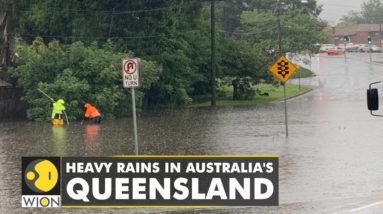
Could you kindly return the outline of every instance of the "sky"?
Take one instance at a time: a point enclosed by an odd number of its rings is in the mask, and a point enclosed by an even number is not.
[[[367,2],[369,0],[317,0],[318,5],[323,5],[323,10],[319,17],[327,21],[332,26],[336,25],[341,17],[348,14],[348,12],[352,10],[356,11],[360,11],[361,10],[361,6],[363,2]]]

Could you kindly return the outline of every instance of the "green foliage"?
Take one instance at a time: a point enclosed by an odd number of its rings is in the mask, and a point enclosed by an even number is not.
[[[295,52],[295,53],[307,50],[313,51],[316,49],[315,44],[327,39],[324,33],[320,32],[326,27],[326,23],[319,21],[315,18],[302,13],[288,13],[285,15],[281,16],[281,25],[282,47],[284,52]],[[242,15],[243,30],[250,33],[245,37],[253,44],[261,47],[266,50],[278,50],[278,39],[277,18],[272,12],[249,12],[245,11]]]
[[[383,19],[383,5],[380,0],[369,0],[368,2],[364,2],[362,6],[361,16],[362,16],[366,24],[367,23],[382,23]]]
[[[17,51],[19,55],[16,68],[12,69],[13,74],[26,91],[26,99],[31,105],[29,116],[34,119],[47,117],[49,108],[34,89],[39,86],[56,98],[61,97],[66,99],[69,113],[72,119],[81,116],[83,102],[88,101],[96,104],[109,117],[118,116],[127,113],[130,100],[128,93],[121,88],[120,64],[123,57],[136,55],[143,58],[143,86],[137,93],[143,108],[158,106],[181,106],[192,102],[191,96],[206,95],[210,93],[209,75],[211,70],[210,31],[210,2],[197,0],[156,0],[132,1],[70,0],[66,1],[50,0],[27,1],[21,0],[14,0],[18,21],[15,34],[20,36],[30,46],[20,46]],[[238,96],[245,99],[250,99],[253,92],[250,86],[263,81],[272,83],[273,79],[267,72],[267,68],[274,59],[277,48],[276,18],[275,13],[278,3],[285,10],[282,19],[283,50],[296,52],[314,49],[313,44],[327,39],[321,32],[325,24],[315,19],[321,11],[315,0],[308,0],[306,4],[298,0],[231,0],[229,1],[216,1],[216,39],[217,77],[231,84],[233,80],[238,80]],[[43,37],[32,41],[37,34]]]
[[[222,35],[218,38],[218,65],[218,78],[225,80],[228,84],[232,84],[237,89],[233,91],[233,99],[251,99],[254,94],[254,90],[250,86],[256,84],[263,79],[264,80],[268,80],[268,76],[266,70],[268,59],[266,58],[246,40],[240,40],[230,36]]]
[[[291,78],[293,79],[294,78],[305,78],[315,76],[315,74],[310,70],[304,67],[300,67],[300,69],[297,73],[296,71]]]
[[[345,19],[341,19],[344,21],[340,22],[335,26],[337,30],[340,30],[344,29],[349,28],[357,24],[355,21]]]
[[[366,23],[371,23],[378,24],[383,22],[383,5],[380,0],[370,0],[368,1],[363,3],[361,11],[352,11],[347,15],[342,17],[342,23],[355,23],[359,24]]]
[[[261,96],[258,94],[251,99],[234,100],[227,97],[222,97],[217,100],[217,106],[238,106],[253,105],[257,105],[271,102],[284,99],[284,93],[283,86],[276,86],[268,84],[261,84],[257,86],[257,90],[263,94],[268,94],[268,96]],[[308,92],[312,89],[308,86],[302,85],[301,86],[295,85],[287,84],[286,94],[287,98]],[[194,107],[210,106],[210,101],[202,100],[192,105]],[[229,93],[233,91],[232,87],[228,89]]]
[[[318,5],[316,0],[307,0],[306,3],[301,0],[249,0],[248,3],[249,7],[248,8],[249,11],[264,12],[271,11],[275,11],[278,6],[278,2],[281,8],[287,8],[292,11],[300,12],[317,17],[321,12],[322,10],[322,6]]]
[[[70,45],[60,45],[58,41],[52,41],[46,46],[41,38],[37,38],[30,46],[24,45],[18,47],[17,50],[19,56],[16,67],[9,70],[18,80],[18,84],[24,88],[26,93],[24,98],[29,104],[28,115],[29,119],[40,120],[48,119],[50,114],[49,100],[35,89],[39,88],[44,91],[56,100],[60,98],[64,99],[68,115],[71,120],[81,118],[83,111],[83,106],[85,102],[90,102],[97,106],[106,117],[114,117],[123,115],[129,113],[130,94],[122,88],[121,73],[121,60],[128,55],[121,53],[117,53],[98,48],[96,44],[86,47],[82,42],[77,42]],[[159,80],[161,69],[158,65],[150,61],[142,60],[142,86],[137,94],[138,102],[142,99],[143,93],[150,88],[152,84]]]
[[[278,7],[282,8],[287,8],[292,11],[316,17],[319,15],[322,10],[322,6],[318,6],[316,0],[309,0],[305,3],[300,0],[232,0],[228,1],[222,1],[220,5],[223,11],[221,21],[222,19],[222,26],[223,30],[231,32],[235,31],[240,26],[241,20],[241,15],[244,11],[267,12],[271,12],[276,11]]]

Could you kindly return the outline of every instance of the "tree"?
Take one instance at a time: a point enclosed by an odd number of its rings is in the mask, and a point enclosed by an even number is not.
[[[361,14],[360,13],[360,12],[355,11],[351,11],[347,14],[349,15],[344,16],[341,18],[341,22],[339,23],[341,26],[344,25],[348,25],[348,23],[353,23],[357,24],[361,23],[365,23],[365,21]],[[345,24],[342,24],[343,23]]]
[[[381,23],[383,20],[383,6],[380,0],[369,0],[368,2],[364,2],[362,6],[362,9],[361,14],[366,24],[367,23]]]
[[[70,46],[80,41],[82,46],[80,50],[91,48],[105,49],[111,55],[133,51],[136,56],[152,62],[162,70],[161,75],[152,78],[159,78],[143,90],[143,107],[148,108],[153,106],[172,105],[185,105],[192,101],[191,95],[209,94],[210,48],[210,20],[209,1],[191,0],[155,0],[137,1],[109,0],[105,1],[75,0],[62,1],[54,0],[39,0],[34,2],[18,0],[14,0],[18,13],[17,33],[27,44],[31,44],[36,35],[40,35],[45,43],[56,40],[63,44]],[[217,65],[219,77],[233,80],[250,78],[250,82],[257,82],[261,79],[268,79],[265,74],[267,65],[273,58],[268,56],[274,48],[275,24],[275,17],[272,13],[276,8],[277,0],[229,0],[218,2],[217,9],[218,19],[223,22],[216,24],[217,32],[225,34],[217,38]],[[319,32],[322,25],[311,18],[318,15],[321,7],[317,5],[315,0],[308,0],[308,4],[303,4],[298,0],[280,0],[282,6],[295,11],[303,17],[290,15],[293,22],[284,19],[286,35],[300,33],[311,38],[304,39],[304,44],[300,44],[300,40],[293,36],[285,37],[286,50],[297,51],[308,48],[307,44],[319,39],[320,35],[313,36],[312,32]],[[257,14],[258,19],[247,22],[242,17],[248,13]],[[62,72],[68,68],[64,67],[60,69],[61,78],[69,77],[70,72],[77,74],[71,67],[63,76]],[[232,57],[238,58],[238,64],[233,65],[226,60]],[[96,65],[92,68],[97,70],[103,68],[103,64]],[[57,72],[49,81],[54,82],[58,76]],[[85,77],[74,75],[81,82]],[[308,18],[310,23],[305,23],[301,19]],[[88,85],[93,85],[97,83],[89,80]],[[113,107],[106,111],[114,112]],[[48,68],[43,72],[51,72]],[[74,63],[80,63],[74,58]],[[79,59],[84,57],[78,54]]]
[[[306,0],[308,1],[304,2],[301,0],[250,0],[249,3],[248,11],[265,12],[275,11],[277,9],[278,5],[283,8],[293,11],[299,12],[303,12],[308,15],[311,15],[315,17],[319,16],[322,10],[322,5],[318,5],[316,0]]]
[[[314,17],[301,13],[288,13],[288,14],[281,16],[281,31],[283,48],[284,52],[299,52],[309,50],[315,50],[315,44],[327,39],[324,33],[320,32],[326,27],[326,23],[318,20]],[[277,34],[278,36],[276,21],[276,16],[270,12],[247,12],[247,11],[242,14],[242,25],[240,33],[249,41],[254,45],[261,47],[264,51],[264,53],[273,52],[278,49]]]
[[[261,52],[255,49],[250,43],[245,40],[240,40],[232,36],[224,34],[221,34],[218,38],[218,54],[219,73],[218,77],[223,80],[227,80],[233,87],[233,100],[250,99],[255,95],[255,91],[252,86],[258,83],[262,79],[266,80],[267,79],[265,58],[262,56]]]
[[[220,5],[222,12],[221,20],[222,24],[222,28],[223,30],[228,32],[232,32],[237,28],[240,26],[240,17],[241,13],[245,10],[249,10],[250,9],[250,5],[248,4],[252,1],[248,0],[246,1],[240,0],[228,0],[226,1],[222,1]]]
[[[322,6],[317,5],[316,0],[309,0],[305,3],[301,0],[228,0],[226,1],[222,1],[220,5],[223,11],[221,21],[222,19],[222,29],[229,32],[233,32],[236,28],[240,27],[241,21],[241,16],[242,12],[246,11],[267,12],[276,11],[278,7],[284,8],[288,10],[297,12],[302,13],[316,17],[320,14],[322,10]]]
[[[369,0],[368,2],[364,2],[362,5],[362,10],[359,12],[355,11],[351,11],[348,15],[342,17],[341,21],[344,22],[353,22],[358,24],[365,23],[379,24],[383,22],[383,4],[379,1],[381,0]]]
[[[24,45],[18,46],[17,51],[20,57],[18,58],[16,67],[10,69],[10,73],[18,78],[18,84],[24,88],[25,92],[25,97],[23,98],[30,106],[27,112],[29,118],[36,120],[44,120],[49,118],[50,112],[47,99],[35,89],[40,88],[55,99],[63,98],[66,102],[69,119],[76,119],[81,118],[83,111],[83,106],[86,101],[94,104],[99,107],[103,114],[107,117],[116,117],[128,114],[131,100],[127,91],[122,88],[121,75],[121,59],[128,56],[132,58],[132,53],[128,54],[112,52],[110,49],[114,49],[112,43],[106,43],[102,49],[97,47],[95,43],[87,47],[81,42],[76,42],[70,45],[62,45],[56,40],[52,41],[46,46],[41,38],[37,38],[31,45]],[[161,71],[161,67],[150,61],[142,60],[143,71],[142,76],[142,87],[139,89],[137,98],[139,102],[143,95],[159,78]]]
[[[12,50],[14,45],[14,39],[15,38],[10,35],[14,32],[15,18],[15,14],[13,2],[9,0],[0,0],[0,42],[1,46],[0,51],[0,65],[8,66],[9,65],[14,61],[14,55]]]
[[[132,49],[137,56],[157,62],[164,69],[160,81],[152,85],[145,95],[145,106],[169,104],[174,105],[183,105],[191,102],[190,94],[195,93],[195,82],[205,82],[207,74],[204,70],[197,69],[191,57],[196,55],[192,48],[200,46],[196,43],[208,39],[207,34],[199,33],[200,11],[203,5],[202,1],[164,0],[132,1],[80,1],[76,0],[64,1],[54,1],[42,0],[32,3],[21,3],[28,9],[21,15],[19,33],[29,43],[32,35],[41,35],[45,42],[55,39],[67,44],[77,41],[81,41],[88,45],[95,41],[103,45],[109,38],[115,45],[117,52],[124,52]],[[190,34],[197,34],[198,41]]]

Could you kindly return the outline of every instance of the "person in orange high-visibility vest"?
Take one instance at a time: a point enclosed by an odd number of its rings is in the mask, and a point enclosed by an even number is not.
[[[99,111],[95,107],[88,103],[87,102],[84,106],[86,110],[85,111],[84,116],[88,123],[101,123],[102,117]]]

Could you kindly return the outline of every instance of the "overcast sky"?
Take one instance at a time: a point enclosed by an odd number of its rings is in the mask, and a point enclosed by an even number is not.
[[[335,25],[343,15],[347,15],[348,12],[352,10],[359,11],[361,10],[361,6],[363,2],[367,1],[369,0],[317,0],[318,5],[323,5],[323,10],[320,16],[320,18],[321,18],[329,22],[330,25]]]

